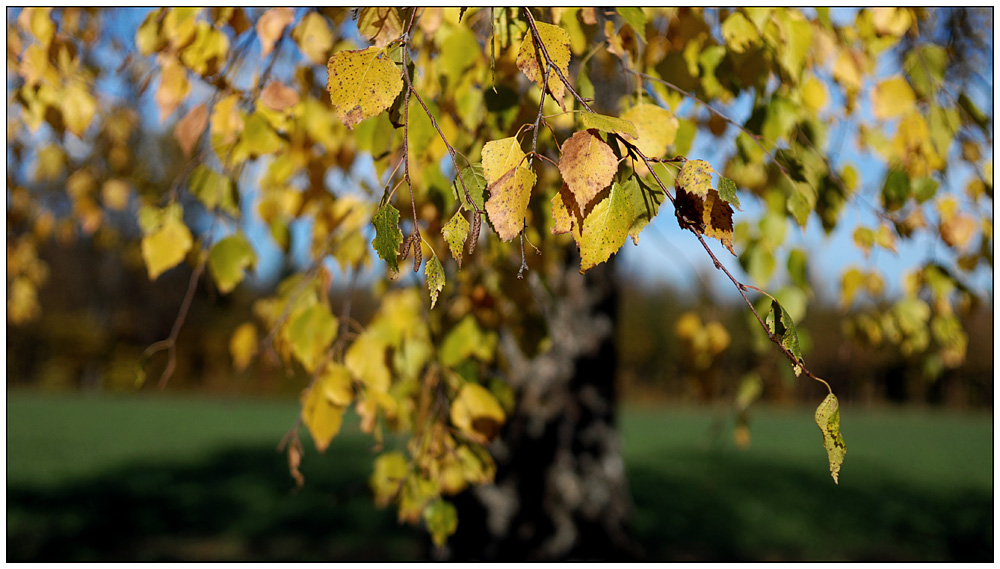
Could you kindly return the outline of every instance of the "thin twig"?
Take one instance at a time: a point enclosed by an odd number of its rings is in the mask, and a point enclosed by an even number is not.
[[[166,349],[168,358],[166,366],[160,377],[157,387],[161,390],[165,388],[176,367],[176,347],[177,339],[190,310],[200,277],[204,270],[208,259],[208,255],[203,254],[200,261],[191,275],[186,293],[168,338],[150,345],[144,352],[144,358],[150,357],[154,354]]]

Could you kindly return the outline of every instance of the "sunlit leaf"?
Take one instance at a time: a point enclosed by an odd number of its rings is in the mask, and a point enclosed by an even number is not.
[[[627,237],[632,223],[632,208],[625,190],[616,182],[611,187],[607,195],[596,203],[584,219],[581,235],[578,241],[581,259],[581,274],[605,261],[620,249]]]
[[[383,508],[390,503],[399,495],[408,472],[407,460],[403,454],[397,451],[389,451],[380,455],[375,459],[373,472],[369,480],[369,484],[374,496],[376,505]]]
[[[782,306],[777,301],[773,300],[768,314],[765,321],[771,334],[778,338],[782,346],[786,349],[796,358],[797,362],[793,366],[796,376],[800,375],[802,371],[803,358],[799,342],[797,330],[794,322]]]
[[[873,113],[878,120],[885,120],[907,114],[915,108],[915,97],[913,91],[903,76],[896,76],[879,83],[872,92]]]
[[[326,366],[315,382],[303,395],[302,418],[319,452],[324,452],[333,438],[337,435],[341,427],[346,406],[350,404],[353,399],[350,374],[343,365],[333,363]]]
[[[198,105],[193,108],[178,122],[174,132],[174,136],[185,155],[190,156],[193,150],[196,148],[201,136],[208,124],[207,106],[203,103]]]
[[[714,170],[709,163],[703,160],[687,160],[681,169],[676,179],[677,186],[687,192],[695,195],[703,199],[712,188],[712,174]]]
[[[815,415],[815,419],[823,435],[824,445],[827,451],[831,475],[835,482],[839,485],[839,475],[846,451],[846,446],[840,431],[840,424],[839,401],[831,392],[817,408]]]
[[[457,365],[468,357],[474,357],[489,364],[492,360],[497,343],[497,335],[492,332],[484,332],[479,326],[474,316],[469,313],[451,330],[441,343],[438,349],[438,356],[442,365],[452,367]]]
[[[464,246],[464,242],[468,233],[470,225],[462,213],[458,210],[449,222],[442,227],[442,233],[453,257],[457,262],[458,265],[461,269]]]
[[[610,184],[617,169],[617,160],[611,148],[597,134],[597,130],[577,132],[563,143],[559,166],[563,179],[575,197],[580,208],[584,209],[596,195]]]
[[[273,49],[276,42],[281,35],[283,31],[294,19],[294,9],[287,7],[269,8],[260,18],[257,22],[256,27],[257,35],[261,45],[261,58],[267,57]]]
[[[536,25],[539,37],[553,64],[561,70],[563,76],[567,76],[569,63],[571,55],[569,34],[561,27],[537,21]],[[517,56],[517,66],[527,77],[537,85],[541,85],[544,79],[544,72],[547,62],[540,49],[536,48],[533,36],[530,31],[525,35]],[[564,97],[565,87],[555,70],[549,69],[548,90],[556,101],[565,109]]]
[[[444,270],[436,254],[432,254],[425,265],[425,278],[431,301],[431,308],[434,308],[440,292],[443,288],[445,283],[445,275]]]
[[[666,154],[669,145],[674,144],[680,123],[676,117],[668,110],[656,105],[643,103],[630,108],[622,114],[621,118],[634,124],[638,136],[632,138],[630,134],[625,134],[625,138],[636,145],[640,152],[651,158],[659,158]]]
[[[363,120],[379,114],[389,108],[403,87],[403,82],[400,70],[382,49],[372,47],[364,50],[344,51],[333,54],[328,63],[328,90],[340,120],[350,129]]]
[[[142,240],[141,245],[142,255],[145,262],[150,280],[154,280],[165,271],[174,267],[184,260],[193,243],[193,237],[181,217],[179,208],[172,210],[177,213],[166,215],[157,228],[147,234]]]
[[[386,339],[379,336],[376,331],[369,330],[359,335],[347,350],[344,357],[344,363],[348,370],[371,392],[384,393],[388,391],[392,380],[392,375],[386,364],[386,350],[388,346]]]
[[[582,125],[587,129],[596,129],[608,133],[616,133],[629,136],[635,139],[639,137],[638,131],[636,127],[631,121],[621,118],[598,114],[596,113],[583,112],[579,114]]]
[[[486,442],[490,440],[497,434],[505,419],[505,414],[496,399],[490,391],[480,385],[473,383],[464,383],[452,404],[450,414],[452,424],[468,437],[481,442]]]
[[[357,24],[359,33],[374,43],[375,47],[381,48],[386,46],[390,41],[396,39],[402,34],[404,26],[396,7],[365,7],[359,11]]]
[[[320,13],[311,12],[304,16],[292,32],[292,36],[301,50],[314,65],[320,65],[328,61],[334,40],[333,35],[326,20]]]
[[[485,208],[498,234],[505,242],[515,238],[524,226],[524,220],[532,188],[535,182],[535,173],[520,164],[525,155],[514,137],[487,142],[482,151],[482,164],[490,195]]]

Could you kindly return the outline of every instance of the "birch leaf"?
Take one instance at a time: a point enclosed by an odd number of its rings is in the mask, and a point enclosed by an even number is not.
[[[581,258],[581,274],[605,261],[620,249],[628,235],[632,220],[632,211],[626,192],[618,183],[614,183],[607,196],[596,203],[584,219],[581,235],[578,241]]]
[[[463,248],[464,241],[468,233],[470,225],[459,210],[446,225],[442,226],[442,233],[449,247],[450,252],[460,268],[462,264]]]
[[[622,114],[621,118],[634,124],[637,133],[634,137],[624,132],[625,138],[636,145],[643,154],[648,157],[661,157],[666,153],[669,145],[674,144],[679,127],[679,121],[671,112],[657,105],[643,103],[631,108]]]
[[[839,401],[831,392],[817,408],[815,415],[815,419],[823,435],[824,446],[827,451],[831,475],[835,482],[839,485],[839,474],[846,452],[846,446],[840,430],[840,424]]]
[[[444,269],[435,253],[432,255],[425,265],[425,278],[431,301],[431,309],[434,308],[440,292],[443,288],[445,283],[445,276]]]
[[[402,240],[402,234],[398,226],[399,218],[399,212],[389,202],[380,207],[372,221],[376,231],[376,235],[372,242],[372,245],[379,257],[386,261],[393,273],[399,273],[397,256]]]
[[[558,67],[564,76],[568,76],[568,67],[571,55],[569,34],[561,27],[537,21],[536,25],[539,37],[553,63]],[[541,86],[544,78],[544,70],[547,63],[540,49],[536,49],[534,39],[530,31],[525,35],[517,56],[517,66],[527,77],[537,85]],[[555,70],[549,70],[548,89],[552,96],[565,111],[564,97],[565,87]]]
[[[617,160],[610,146],[597,135],[596,130],[579,131],[563,143],[559,167],[560,173],[582,209],[602,190],[610,184],[617,169]]]
[[[363,120],[377,115],[389,108],[403,87],[403,82],[400,70],[384,50],[376,47],[372,47],[362,50],[341,51],[333,55],[328,62],[328,90],[339,119],[351,130]]]
[[[531,190],[535,182],[535,173],[519,164],[525,156],[515,137],[487,142],[482,151],[482,164],[490,195],[485,208],[493,225],[501,239],[509,241],[516,237],[524,225],[524,218],[530,197]]]

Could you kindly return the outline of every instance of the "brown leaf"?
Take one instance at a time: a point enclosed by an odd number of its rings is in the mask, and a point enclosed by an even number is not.
[[[257,22],[256,28],[259,40],[261,44],[261,59],[270,54],[276,42],[280,37],[285,27],[289,25],[294,19],[294,9],[287,7],[280,7],[278,8],[271,8],[264,13]]]
[[[263,104],[272,109],[279,111],[283,111],[295,105],[299,102],[299,95],[295,90],[278,81],[271,81],[262,91],[260,97]]]
[[[177,123],[174,134],[177,141],[186,156],[191,156],[192,152],[196,147],[208,123],[207,106],[203,103],[193,108]]]
[[[562,155],[559,162],[559,170],[581,210],[602,190],[610,184],[617,169],[617,162],[614,152],[598,135],[595,129],[576,133],[564,142],[562,148]]]
[[[718,239],[735,256],[732,244],[733,231],[732,210],[730,205],[720,198],[716,190],[709,189],[703,201],[697,194],[686,191],[675,184],[676,193],[675,211],[680,227],[709,237]]]

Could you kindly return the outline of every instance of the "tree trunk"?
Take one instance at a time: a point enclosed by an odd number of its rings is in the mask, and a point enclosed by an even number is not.
[[[512,560],[637,559],[640,550],[629,534],[631,503],[616,425],[615,369],[617,364],[614,329],[617,302],[612,263],[606,263],[581,276],[575,266],[567,266],[548,292],[531,272],[528,281],[536,298],[549,298],[541,310],[548,327],[551,348],[529,359],[511,333],[502,334],[500,348],[512,386],[518,393],[518,405],[491,449],[498,466],[495,483],[467,491],[455,500],[460,513],[457,532],[439,554],[448,559]]]

